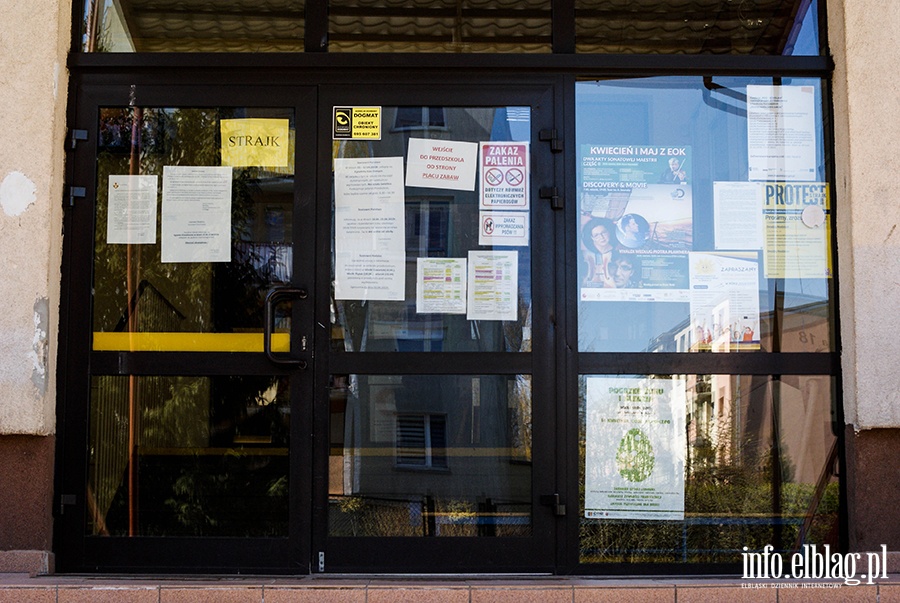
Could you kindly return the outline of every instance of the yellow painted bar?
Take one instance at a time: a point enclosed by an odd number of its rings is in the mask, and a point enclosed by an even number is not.
[[[474,457],[501,458],[512,458],[523,459],[525,450],[510,448],[502,448],[490,447],[480,448],[465,446],[449,446],[440,448],[444,456],[465,458]],[[356,454],[361,457],[395,457],[397,453],[394,443],[381,447],[370,447],[348,448],[348,453]],[[333,451],[329,454],[332,458],[341,457],[343,453]]]
[[[131,333],[127,332],[93,332],[93,351],[167,352],[263,352],[263,333],[204,333],[188,332],[184,333],[154,332]],[[273,333],[271,347],[274,352],[290,352],[289,333]]]

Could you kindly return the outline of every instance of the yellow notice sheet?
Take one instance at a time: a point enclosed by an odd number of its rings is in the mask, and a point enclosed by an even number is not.
[[[289,119],[245,118],[243,119],[224,119],[220,121],[222,166],[239,167],[287,167],[289,163],[289,152],[290,142]]]
[[[767,182],[764,186],[764,202],[763,211],[765,238],[764,250],[764,270],[766,278],[830,278],[832,274],[830,247],[830,191],[827,183],[802,182]]]

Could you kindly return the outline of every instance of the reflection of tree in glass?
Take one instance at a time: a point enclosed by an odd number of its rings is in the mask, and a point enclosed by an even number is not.
[[[218,118],[214,109],[184,110],[147,108],[142,109],[109,109],[101,112],[101,136],[98,158],[98,193],[95,238],[94,283],[94,331],[111,331],[116,329],[142,331],[166,330],[203,332],[210,330],[210,289],[211,266],[207,263],[161,263],[161,246],[158,236],[156,245],[109,245],[105,241],[108,204],[106,183],[110,174],[157,175],[161,194],[164,165],[216,165],[215,130]],[[137,285],[142,282],[148,282],[174,311],[158,314],[142,311]],[[160,232],[161,211],[157,211],[157,233]]]
[[[136,484],[139,522],[136,535],[218,535],[222,536],[285,535],[287,530],[289,414],[289,394],[284,377],[171,377],[151,376],[137,378],[134,396],[141,404],[136,418],[138,479]],[[105,377],[95,382],[97,392],[91,402],[91,474],[88,484],[94,500],[92,517],[95,534],[128,535],[128,413],[129,377]]]
[[[259,213],[257,206],[263,198],[260,185],[268,177],[260,167],[235,168],[232,186],[232,261],[227,263],[161,263],[159,237],[155,245],[110,245],[105,242],[108,204],[106,184],[109,175],[133,174],[158,175],[161,192],[164,166],[219,166],[219,120],[228,116],[216,109],[104,109],[101,114],[98,166],[98,191],[95,239],[94,310],[94,330],[111,331],[132,319],[132,331],[221,332],[262,328],[262,300],[269,285],[290,278],[290,241],[260,241],[253,227]],[[165,302],[166,311],[148,312],[138,283],[148,283]],[[158,234],[162,217],[157,211]]]
[[[788,546],[798,537],[803,517],[811,512],[812,525],[803,543],[825,544],[835,537],[839,507],[838,482],[835,478],[826,485],[817,504],[814,498],[815,484],[793,482],[793,464],[784,453],[776,460],[772,441],[760,441],[757,435],[742,439],[726,439],[716,444],[708,437],[689,438],[685,470],[685,521],[654,521],[595,519],[581,518],[579,528],[579,556],[582,563],[615,562],[740,562],[742,547],[757,550],[773,542],[776,530],[780,530],[783,543]],[[585,379],[579,381],[579,477],[580,503],[583,511],[585,499],[585,454],[586,450]],[[728,434],[733,430],[735,417],[727,413],[719,419],[717,429]],[[780,471],[782,481],[778,513],[774,512],[773,482]],[[691,429],[691,418],[689,414],[686,428]],[[706,393],[698,381],[697,391]]]

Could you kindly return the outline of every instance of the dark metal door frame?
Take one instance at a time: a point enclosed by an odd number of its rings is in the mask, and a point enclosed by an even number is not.
[[[60,571],[196,572],[229,571],[303,574],[317,569],[318,551],[328,552],[325,571],[481,571],[489,560],[493,571],[555,571],[564,559],[566,517],[554,514],[560,507],[540,506],[541,496],[565,495],[565,409],[557,330],[562,273],[557,267],[563,216],[537,195],[541,187],[555,186],[563,180],[563,162],[547,142],[539,141],[540,129],[555,129],[562,106],[561,78],[545,76],[458,77],[454,85],[439,74],[395,76],[396,87],[368,74],[318,76],[308,85],[298,76],[296,86],[256,82],[243,86],[239,74],[221,79],[199,73],[194,84],[186,71],[170,77],[160,73],[143,76],[75,77],[69,128],[86,130],[87,140],[78,140],[68,158],[68,182],[85,190],[66,210],[60,336],[55,547]],[[511,356],[461,353],[445,359],[427,352],[391,357],[331,353],[318,325],[327,325],[330,282],[330,180],[331,150],[330,121],[332,104],[355,104],[475,106],[527,105],[532,107],[532,243],[534,247],[532,277],[534,352]],[[312,332],[315,360],[307,370],[274,365],[259,353],[91,352],[91,309],[98,108],[110,106],[225,106],[294,107],[296,130],[294,208],[294,285],[310,291],[310,303],[294,304],[293,338]],[[448,359],[453,367],[446,373],[533,374],[534,381],[533,538],[523,539],[426,539],[334,539],[326,535],[327,488],[328,373],[428,373]],[[234,373],[292,375],[290,534],[288,539],[244,538],[105,538],[86,535],[84,491],[87,477],[88,408],[91,374],[197,375]],[[329,86],[327,80],[358,83]]]
[[[558,364],[563,358],[556,356],[556,322],[558,250],[562,212],[552,209],[550,200],[539,199],[539,188],[556,186],[562,179],[562,161],[549,142],[540,140],[540,131],[554,129],[561,104],[561,86],[551,78],[480,78],[478,82],[435,82],[433,73],[421,82],[398,81],[395,85],[373,83],[323,86],[319,97],[319,199],[318,256],[331,256],[331,217],[320,200],[331,198],[331,112],[333,106],[530,106],[532,110],[531,139],[532,181],[531,206],[533,331],[534,345],[531,353],[339,353],[329,352],[327,338],[316,337],[316,390],[318,394],[314,433],[328,433],[327,389],[329,374],[531,374],[534,378],[532,421],[535,430],[532,477],[532,510],[533,536],[529,538],[369,538],[329,537],[327,533],[327,478],[328,444],[323,440],[316,444],[313,534],[313,571],[319,571],[317,556],[324,553],[324,572],[555,572],[560,561],[566,517],[555,514],[561,507],[541,505],[541,496],[564,495],[566,479],[562,451],[567,444],[561,437],[565,406],[558,394]],[[316,316],[329,316],[330,265],[320,266]]]
[[[58,410],[59,429],[55,504],[57,567],[62,571],[193,572],[200,571],[305,573],[308,567],[309,535],[309,507],[310,457],[309,432],[312,385],[311,372],[273,364],[262,353],[236,352],[91,352],[94,225],[99,108],[104,107],[228,107],[285,107],[293,109],[298,125],[300,116],[314,112],[316,90],[310,86],[170,86],[141,82],[131,84],[83,84],[77,88],[69,120],[71,130],[84,129],[87,138],[77,142],[69,157],[68,182],[83,188],[85,193],[66,208],[61,323]],[[88,410],[92,375],[291,375],[292,409],[290,459],[291,475],[289,500],[293,510],[287,538],[110,538],[86,534],[87,503],[84,496],[87,473]],[[304,254],[300,243],[314,238],[314,165],[297,160],[298,151],[315,143],[314,126],[296,128],[294,209],[311,212],[309,217],[293,221],[294,285],[312,290],[314,265],[311,243]],[[312,304],[294,304],[292,325],[295,332],[312,321]]]

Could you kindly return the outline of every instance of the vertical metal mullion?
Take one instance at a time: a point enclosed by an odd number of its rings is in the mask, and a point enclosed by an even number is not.
[[[552,7],[551,12],[552,52],[555,54],[574,54],[576,50],[575,23],[575,0],[551,0]]]
[[[328,52],[328,0],[306,0],[304,15],[305,26],[304,27],[304,46],[305,52],[311,53]]]
[[[571,572],[580,565],[579,516],[580,512],[579,453],[580,426],[579,421],[579,349],[577,324],[578,314],[578,227],[578,204],[574,202],[566,204],[562,221],[557,227],[557,236],[562,245],[560,253],[562,264],[556,276],[557,298],[563,320],[557,344],[558,372],[556,387],[557,395],[564,403],[558,413],[561,426],[558,432],[564,443],[564,448],[557,444],[558,452],[557,470],[561,473],[560,486],[566,494],[566,503],[576,512],[568,514],[558,538],[557,555],[564,572]],[[565,196],[575,199],[576,177],[574,168],[565,169],[575,165],[577,156],[576,123],[576,79],[574,75],[565,75],[556,94],[560,97],[555,119],[563,134],[563,139],[571,142],[564,147],[562,166],[557,168],[562,184],[561,190]]]

